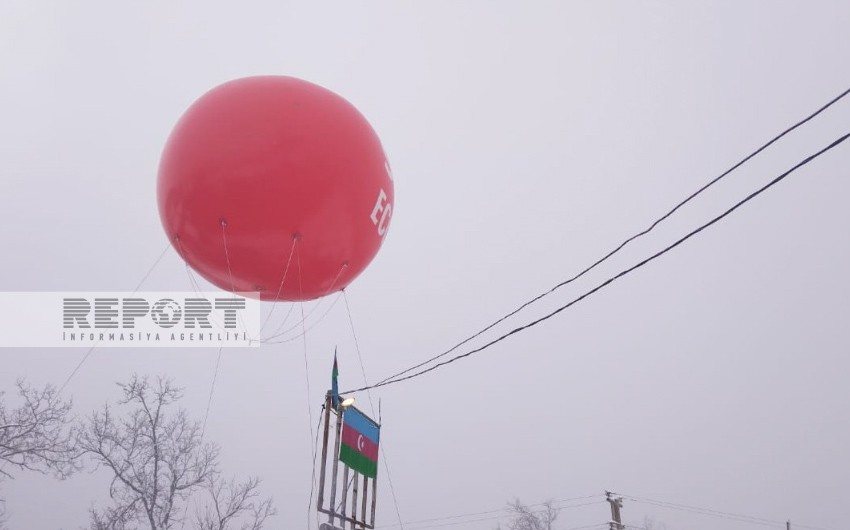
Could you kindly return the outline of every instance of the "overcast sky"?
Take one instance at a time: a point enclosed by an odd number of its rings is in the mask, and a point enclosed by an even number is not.
[[[3,211],[0,289],[8,291],[131,291],[168,244],[160,225],[155,196],[156,170],[163,145],[178,116],[203,92],[229,79],[258,74],[288,74],[325,86],[353,102],[377,130],[393,167],[396,197],[391,228],[377,259],[346,291],[367,375],[372,382],[442,351],[513,308],[576,273],[751,151],[850,86],[850,5],[845,2],[355,2],[302,6],[286,2],[82,2],[3,0],[0,4],[0,202]],[[497,509],[514,496],[530,503],[602,493],[605,488],[631,495],[831,529],[846,528],[850,515],[849,305],[850,145],[841,145],[679,248],[548,321],[483,352],[417,379],[372,392],[382,403],[383,445],[403,522]],[[334,345],[339,347],[341,387],[361,386],[363,380],[343,301],[307,333],[310,390],[308,404],[302,339],[254,350],[224,350],[206,434],[222,446],[222,464],[227,473],[261,475],[280,512],[269,528],[305,528],[311,477],[309,406],[315,419],[329,381]],[[801,159],[850,130],[850,101],[843,101],[735,173],[598,270],[493,330],[504,332],[566,302],[718,214]],[[97,349],[65,388],[80,416],[118,397],[115,382],[139,374],[167,374],[187,390],[182,404],[199,420],[205,412],[217,349]],[[22,472],[2,485],[12,529],[70,529],[86,525],[88,507],[107,502],[108,475],[83,473],[63,482]],[[82,349],[0,349],[0,389],[11,389],[15,379],[62,384],[85,353]],[[623,513],[626,524],[642,525],[646,514],[674,529],[739,530],[759,527],[626,500]],[[170,250],[142,287],[144,291],[192,290],[182,261]],[[559,529],[606,522],[609,508],[603,502],[563,511]],[[378,526],[398,524],[385,468],[380,467]],[[457,529],[491,530],[499,520],[456,524]]]

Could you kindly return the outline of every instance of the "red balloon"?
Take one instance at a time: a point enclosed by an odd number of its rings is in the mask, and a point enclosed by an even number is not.
[[[182,116],[167,141],[160,163],[158,178],[158,204],[162,224],[176,250],[191,267],[215,285],[230,292],[259,292],[263,300],[310,300],[344,288],[362,272],[377,253],[388,230],[394,199],[391,171],[379,139],[365,118],[347,100],[315,84],[282,75],[242,78],[218,86],[199,98]]]

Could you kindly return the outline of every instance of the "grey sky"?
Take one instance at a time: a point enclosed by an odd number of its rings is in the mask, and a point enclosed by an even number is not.
[[[176,119],[201,93],[226,80],[253,74],[288,74],[323,85],[354,103],[378,131],[393,167],[397,194],[393,222],[383,249],[347,293],[368,376],[373,381],[442,351],[520,303],[577,272],[778,132],[850,86],[850,5],[843,2],[537,2],[381,2],[306,6],[283,2],[79,2],[4,0],[0,5],[0,193],[3,290],[132,290],[166,245],[154,199],[160,149]],[[529,502],[594,494],[608,488],[640,496],[834,529],[846,527],[850,444],[849,330],[848,147],[844,145],[813,163],[707,232],[558,317],[453,366],[372,394],[382,402],[384,443],[403,521],[496,509],[515,495]],[[280,512],[271,528],[304,528],[311,469],[302,340],[253,351],[225,350],[206,432],[223,447],[223,464],[228,473],[261,475]],[[850,102],[843,102],[745,167],[598,271],[512,321],[517,324],[542,314],[672,241],[848,130]],[[135,372],[168,374],[187,389],[183,405],[202,418],[215,362],[215,350],[102,349],[97,349],[67,387],[81,415],[117,397],[115,383]],[[81,527],[92,501],[105,502],[108,476],[84,473],[64,482],[23,473],[2,485],[13,528],[49,529]],[[313,419],[328,383],[334,346],[339,346],[342,387],[360,386],[362,378],[342,301],[307,335]],[[18,350],[0,350],[0,389],[24,375],[33,383],[63,382],[84,352],[76,349]],[[640,525],[647,513],[674,529],[744,529],[756,526],[626,502],[625,522]],[[144,290],[191,289],[180,258],[171,250],[144,285]],[[561,528],[607,521],[607,506],[600,504],[564,511]],[[378,525],[398,522],[382,469]],[[457,525],[457,529],[490,530],[497,520]]]

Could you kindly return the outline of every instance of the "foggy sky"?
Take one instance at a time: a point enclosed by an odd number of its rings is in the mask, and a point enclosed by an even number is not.
[[[3,213],[0,288],[7,291],[131,291],[168,244],[159,222],[155,197],[156,170],[163,143],[182,111],[206,90],[229,79],[258,74],[292,75],[320,84],[350,100],[376,128],[393,168],[396,198],[390,231],[374,263],[346,291],[366,372],[371,383],[441,352],[515,307],[578,272],[770,138],[850,86],[850,6],[842,2],[418,2],[299,4],[287,2],[79,2],[4,0],[0,6],[0,200]],[[497,509],[516,496],[529,503],[602,493],[606,488],[632,495],[832,529],[846,527],[850,489],[850,412],[848,307],[850,146],[841,146],[802,169],[717,225],[670,253],[543,324],[433,373],[371,393],[384,421],[381,437],[403,522]],[[228,474],[261,476],[280,513],[267,528],[305,528],[311,477],[312,432],[329,379],[334,346],[338,347],[342,388],[362,387],[363,379],[343,301],[308,333],[309,404],[301,339],[256,350],[224,350],[206,434],[222,446],[222,466]],[[544,314],[670,243],[839,136],[850,128],[850,101],[844,101],[736,172],[602,267],[497,328],[503,332]],[[198,420],[204,416],[217,349],[97,349],[65,389],[81,416],[118,397],[117,382],[139,374],[166,374],[187,389],[183,404]],[[84,526],[90,505],[107,503],[108,474],[83,472],[64,482],[22,471],[0,485],[12,528],[67,529]],[[0,389],[11,389],[16,378],[61,384],[81,359],[84,349],[0,349]],[[757,526],[625,501],[624,522],[641,527],[647,514],[677,530],[747,529]],[[143,290],[191,290],[181,259],[171,250],[143,285]],[[559,529],[608,521],[608,507],[602,503],[563,511]],[[384,468],[380,467],[378,526],[398,523]],[[490,530],[499,520],[454,525],[457,529]]]

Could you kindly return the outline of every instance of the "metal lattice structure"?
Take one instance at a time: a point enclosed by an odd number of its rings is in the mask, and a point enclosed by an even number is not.
[[[354,407],[333,406],[332,393],[327,392],[324,410],[323,437],[317,506],[318,512],[328,515],[328,524],[322,527],[344,528],[347,522],[352,530],[360,529],[371,530],[375,528],[377,477],[371,478],[353,469],[340,460],[340,449],[342,441],[345,414],[352,409],[379,428],[379,424]],[[333,441],[330,446],[330,428],[332,417],[335,425]],[[340,466],[343,468],[341,484],[338,479]],[[329,448],[331,459],[330,471],[328,464]]]

